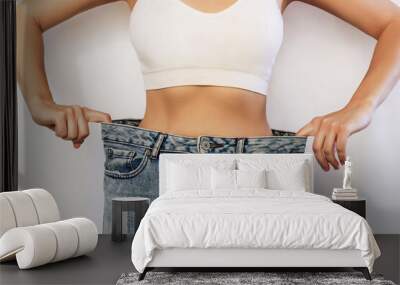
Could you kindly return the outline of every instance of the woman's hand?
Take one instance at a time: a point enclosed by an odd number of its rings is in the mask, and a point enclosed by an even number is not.
[[[89,122],[107,122],[111,123],[111,117],[109,114],[93,110],[86,107],[75,105],[58,105],[53,102],[39,101],[31,105],[30,108],[32,119],[38,124],[49,128],[54,131],[55,135],[65,140],[71,140],[75,148],[79,148],[89,134]]]
[[[343,165],[346,159],[346,146],[347,140],[350,135],[367,127],[371,120],[374,109],[372,104],[364,103],[365,102],[349,104],[338,111],[321,116],[316,117],[298,131],[295,135],[304,136],[314,136],[313,151],[321,167],[327,172],[330,168],[329,163],[337,170],[340,166],[336,157],[335,152],[336,152],[341,164]]]

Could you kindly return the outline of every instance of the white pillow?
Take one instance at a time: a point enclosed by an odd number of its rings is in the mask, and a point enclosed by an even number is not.
[[[243,188],[267,188],[267,178],[265,169],[257,170],[239,170],[223,169],[219,169],[211,168],[211,185],[212,190],[217,190],[221,189],[230,190],[237,190]]]
[[[304,160],[303,156],[292,155],[288,156],[283,154],[280,156],[274,156],[262,158],[241,158],[237,159],[238,170],[257,170],[266,169],[267,173],[267,189],[284,190],[312,191],[311,172],[312,168],[310,164],[312,160]]]
[[[232,169],[217,169],[213,167],[211,169],[211,189],[213,190],[224,189],[231,190],[235,190],[236,188],[236,170]]]
[[[240,188],[267,188],[267,173],[266,169],[256,170],[243,170],[238,169],[240,170],[236,170],[236,175],[237,187]]]
[[[167,187],[168,191],[181,191],[193,189],[210,189],[210,167],[204,166],[194,166],[188,167],[184,165],[176,163],[170,162],[168,166],[168,172]]]
[[[213,167],[219,169],[236,169],[236,159],[189,159],[185,159],[176,159],[167,161],[166,168],[166,191],[180,191],[198,189],[196,190],[202,189],[211,190],[211,175],[210,168]]]
[[[306,178],[307,170],[305,161],[300,163],[292,164],[290,168],[283,168],[271,169],[267,171],[268,189],[277,190],[284,190],[303,191],[307,191],[308,187],[308,182]]]

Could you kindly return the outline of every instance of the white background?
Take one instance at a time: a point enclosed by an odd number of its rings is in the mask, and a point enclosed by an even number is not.
[[[376,41],[339,19],[314,7],[295,2],[288,7],[284,14],[285,33],[284,42],[277,58],[269,94],[268,117],[272,127],[296,131],[313,117],[336,110],[349,100],[367,69]],[[109,4],[86,11],[49,30],[44,34],[45,44],[45,64],[51,91],[56,102],[66,104],[79,104],[110,113],[113,118],[142,118],[145,110],[145,96],[140,69],[135,52],[129,41],[128,27],[129,7],[123,2]],[[102,230],[103,192],[103,166],[104,158],[99,124],[92,124],[90,128],[91,134],[79,150],[75,150],[70,143],[55,137],[52,132],[33,123],[20,93],[18,93],[19,107],[19,179],[21,189],[40,187],[50,190],[58,203],[63,218],[85,216],[93,220]],[[348,144],[348,151],[353,160],[354,185],[367,200],[367,217],[375,233],[400,233],[400,131],[400,88],[399,83],[389,97],[375,113],[372,124],[365,130],[352,136]],[[342,170],[325,173],[315,164],[315,192],[329,196],[333,187],[341,187]]]

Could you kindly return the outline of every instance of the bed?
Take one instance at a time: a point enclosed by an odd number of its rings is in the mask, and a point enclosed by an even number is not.
[[[370,274],[375,259],[380,256],[380,252],[367,221],[360,216],[332,202],[329,198],[314,193],[313,184],[313,154],[183,154],[161,153],[159,163],[159,184],[160,196],[153,201],[141,222],[133,239],[131,255],[133,264],[140,274],[139,280],[143,279],[147,271],[155,268],[190,267],[225,267],[236,268],[242,271],[246,268],[295,267],[350,267],[362,271],[366,279],[371,279]]]

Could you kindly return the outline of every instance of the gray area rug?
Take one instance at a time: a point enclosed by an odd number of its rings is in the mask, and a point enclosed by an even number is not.
[[[153,284],[162,285],[166,284],[171,285],[201,284],[226,285],[245,285],[250,284],[285,285],[310,284],[347,285],[370,284],[383,285],[395,285],[395,283],[384,279],[382,275],[372,274],[373,281],[366,280],[360,272],[163,272],[151,271],[146,274],[145,280],[137,281],[139,273],[123,273],[115,285]]]

